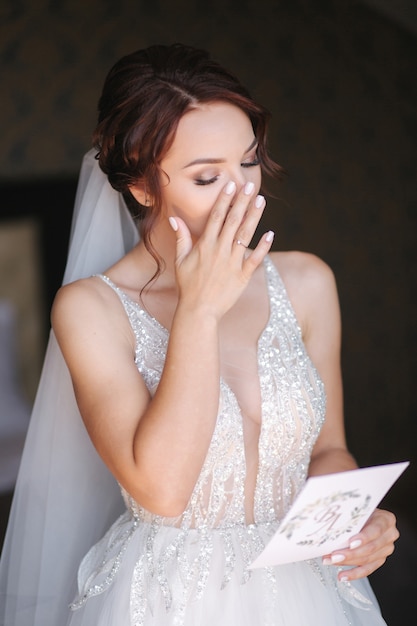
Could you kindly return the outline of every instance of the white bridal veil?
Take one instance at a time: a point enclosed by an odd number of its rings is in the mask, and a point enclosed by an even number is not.
[[[24,449],[0,565],[0,626],[64,626],[67,620],[68,606],[76,593],[76,574],[80,560],[90,547],[101,537],[124,507],[117,484],[97,454],[88,437],[77,408],[69,374],[51,330],[43,369]],[[68,259],[63,282],[67,283],[103,271],[124,255],[138,240],[137,229],[119,193],[112,189],[94,157],[95,151],[91,150],[84,156],[76,196]]]

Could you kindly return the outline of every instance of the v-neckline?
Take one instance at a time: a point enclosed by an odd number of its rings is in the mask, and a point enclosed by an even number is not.
[[[137,308],[152,322],[169,337],[170,331],[154,316],[142,305],[138,302],[134,300],[110,278],[105,274],[96,274],[103,278],[118,292],[123,295],[124,298]],[[277,271],[271,260],[267,257],[265,257],[263,265],[265,274],[265,281],[267,290],[269,305],[269,312],[267,321],[258,338],[257,343],[258,345],[265,332],[270,326],[272,312],[271,299],[271,289],[270,278],[268,272],[268,265],[272,265],[277,273]]]
[[[269,330],[271,326],[273,314],[272,281],[268,270],[272,266],[274,272],[277,273],[277,271],[271,260],[266,256],[263,263],[269,308],[269,311],[266,324],[261,331],[256,342],[256,362],[258,377],[260,380],[260,348],[265,336]],[[165,335],[167,342],[170,335],[170,331],[140,303],[134,300],[124,291],[119,287],[105,274],[98,274],[103,278],[120,294],[132,305],[137,309],[161,332]],[[242,418],[244,413],[238,399],[237,395],[229,383],[220,374],[219,379],[220,387],[223,387],[230,394],[239,410]],[[260,384],[260,428],[263,420],[263,404],[262,389]]]

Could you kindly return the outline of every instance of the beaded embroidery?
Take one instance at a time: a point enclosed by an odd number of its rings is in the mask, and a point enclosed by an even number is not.
[[[271,260],[267,257],[264,262],[270,303],[270,318],[258,342],[258,366],[262,406],[262,421],[259,439],[259,462],[254,498],[254,525],[245,526],[245,480],[246,472],[242,417],[237,399],[224,380],[220,380],[220,404],[215,429],[203,466],[187,507],[181,516],[174,519],[154,516],[139,505],[122,489],[127,509],[120,524],[127,527],[118,544],[112,548],[111,567],[105,558],[101,563],[94,563],[94,548],[86,556],[80,569],[80,595],[71,607],[78,608],[91,596],[105,590],[115,577],[124,553],[134,534],[141,533],[141,544],[133,574],[131,592],[131,622],[133,626],[142,626],[146,614],[158,597],[162,597],[168,611],[174,604],[172,587],[175,581],[175,610],[179,625],[190,597],[201,597],[207,584],[213,551],[220,543],[224,560],[222,588],[226,587],[238,564],[245,584],[251,574],[247,567],[263,548],[265,542],[258,529],[262,527],[270,537],[305,482],[312,448],[323,424],[325,413],[325,399],[324,386],[305,349],[300,328],[281,279]],[[151,394],[155,392],[163,370],[169,333],[137,303],[133,301],[105,276],[99,275],[117,293],[126,311],[136,338],[135,362]],[[265,574],[272,582],[273,570],[268,569]],[[111,572],[103,582],[104,572]]]

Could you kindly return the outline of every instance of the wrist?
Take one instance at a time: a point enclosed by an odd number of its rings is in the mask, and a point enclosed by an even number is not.
[[[203,304],[185,300],[186,299],[180,299],[177,305],[174,319],[180,319],[185,321],[192,326],[201,326],[208,328],[212,328],[217,331],[220,317],[215,308],[207,304]]]

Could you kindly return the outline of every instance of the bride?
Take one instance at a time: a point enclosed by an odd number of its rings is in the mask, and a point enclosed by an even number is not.
[[[147,48],[122,58],[109,72],[99,103],[99,120],[94,135],[95,150],[86,156],[81,173],[67,271],[52,308],[52,336],[26,445],[2,561],[3,625],[137,626],[162,625],[290,625],[385,624],[366,577],[385,562],[398,535],[393,514],[377,509],[348,548],[315,560],[250,571],[248,566],[268,542],[308,476],[350,470],[357,466],[346,447],[343,423],[339,307],[333,274],[325,263],[309,253],[270,251],[274,236],[270,230],[250,245],[267,201],[262,192],[262,174],[278,176],[281,168],[269,157],[266,146],[267,113],[236,79],[202,52],[179,44]],[[129,207],[140,233],[140,240],[125,205]]]

